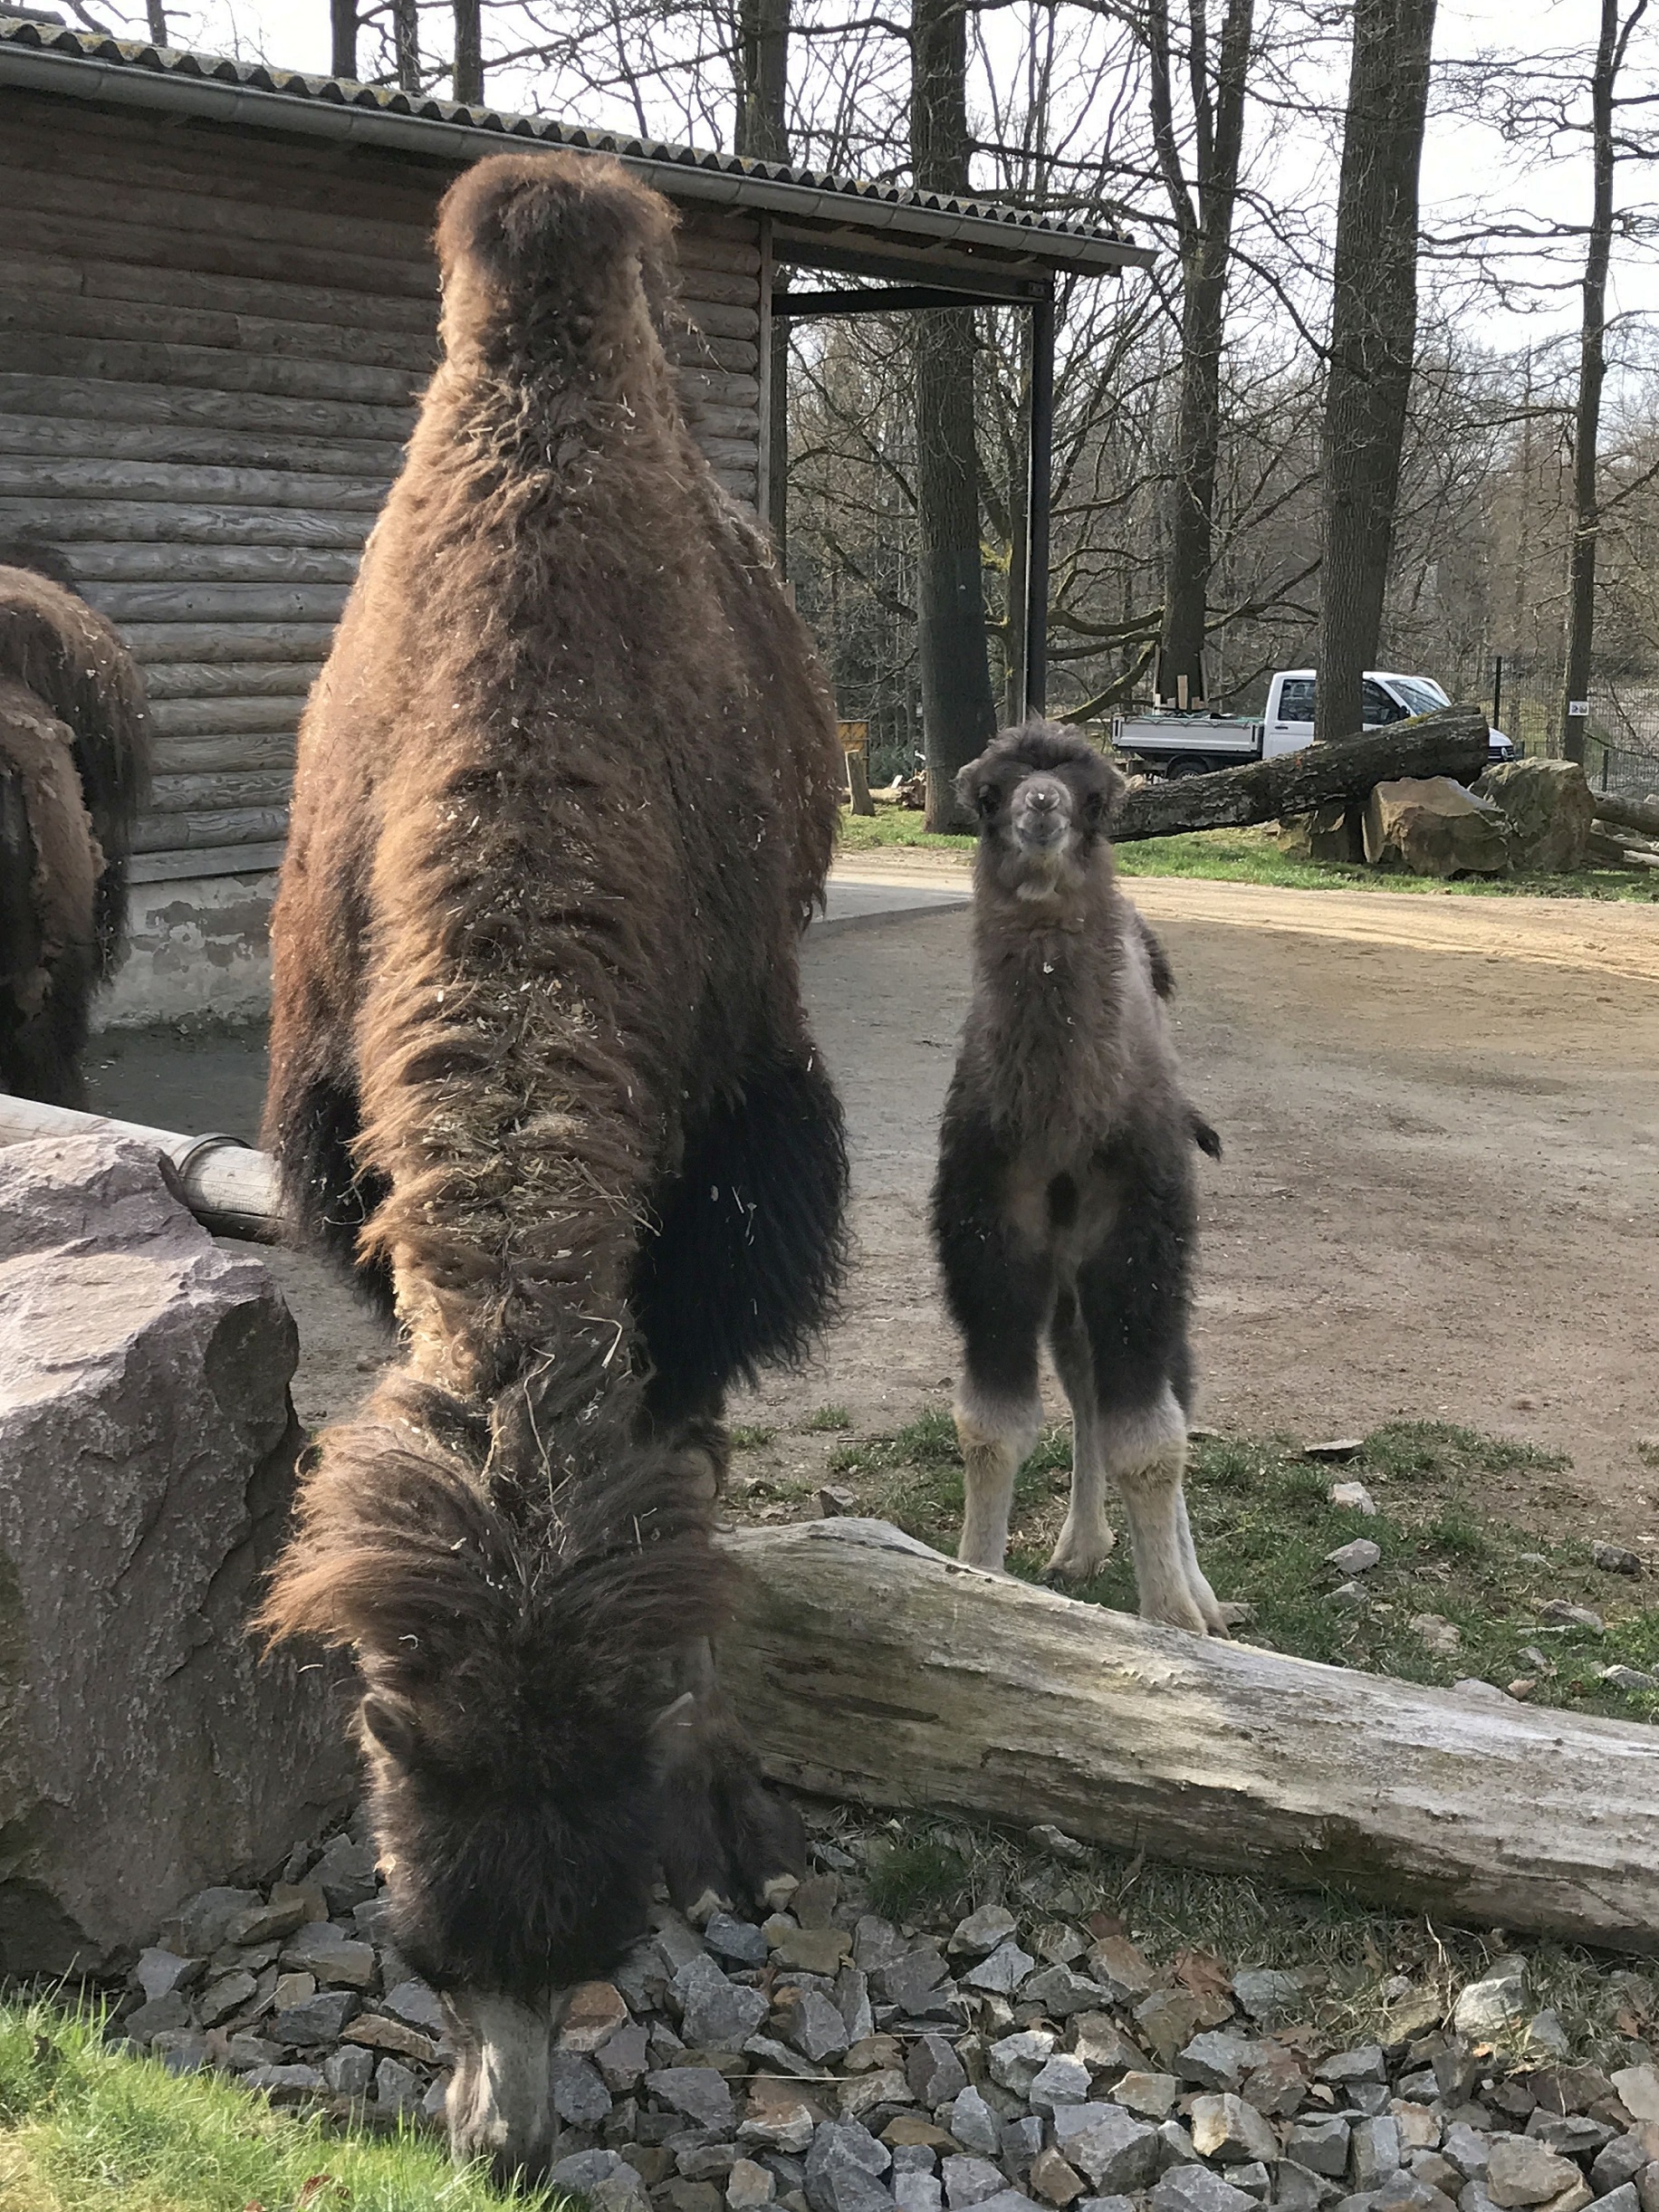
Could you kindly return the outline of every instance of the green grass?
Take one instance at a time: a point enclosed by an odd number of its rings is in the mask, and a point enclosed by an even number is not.
[[[1540,1538],[1504,1508],[1504,1491],[1564,1469],[1560,1456],[1441,1422],[1394,1423],[1371,1433],[1359,1458],[1335,1470],[1304,1460],[1288,1440],[1201,1439],[1194,1442],[1186,1485],[1200,1550],[1221,1597],[1252,1606],[1250,1642],[1307,1658],[1440,1685],[1474,1675],[1500,1686],[1537,1675],[1531,1701],[1632,1719],[1659,1720],[1659,1691],[1619,1691],[1597,1679],[1600,1667],[1616,1663],[1659,1671],[1659,1605],[1649,1601],[1653,1585],[1597,1571],[1586,1542]],[[942,1549],[953,1549],[963,1513],[962,1465],[950,1418],[930,1412],[892,1437],[847,1445],[833,1457],[834,1472],[858,1489],[861,1505]],[[1017,1479],[1008,1566],[1027,1580],[1040,1577],[1063,1514],[1069,1464],[1069,1431],[1049,1430]],[[1381,1564],[1361,1578],[1362,1604],[1332,1603],[1338,1575],[1323,1564],[1328,1552],[1360,1535],[1380,1546]],[[1106,1569],[1075,1594],[1121,1610],[1135,1609],[1134,1571],[1124,1542]],[[1587,1606],[1604,1616],[1606,1633],[1543,1628],[1537,1609],[1554,1597]],[[1379,1508],[1375,1518],[1328,1504],[1328,1489],[1338,1475],[1363,1479]],[[1410,1624],[1424,1614],[1450,1620],[1462,1638],[1456,1652],[1430,1652]],[[1541,1674],[1520,1654],[1529,1645],[1545,1653],[1551,1670]]]
[[[733,1450],[740,1451],[762,1448],[774,1441],[776,1431],[772,1427],[738,1424],[729,1430],[729,1442]]]
[[[1184,834],[1136,841],[1114,848],[1118,870],[1125,876],[1174,876],[1315,889],[1340,888],[1491,896],[1543,896],[1642,901],[1659,900],[1659,882],[1646,870],[1593,868],[1570,876],[1520,876],[1446,882],[1352,866],[1294,860],[1279,850],[1271,826]],[[840,847],[843,854],[904,847],[971,854],[975,841],[972,836],[932,835],[921,828],[922,814],[888,807],[871,819],[842,813]]]
[[[836,1404],[827,1404],[812,1411],[799,1425],[801,1431],[807,1432],[836,1432],[847,1431],[851,1425],[851,1417],[846,1408]]]
[[[508,2203],[475,2168],[457,2174],[438,2140],[408,2131],[378,2137],[336,2129],[318,2117],[275,2111],[259,2096],[210,2073],[172,2076],[158,2063],[117,2051],[105,2043],[97,2016],[14,1996],[0,2004],[0,2212],[482,2212]],[[520,2212],[566,2202],[539,2191],[513,2201]]]
[[[970,1891],[968,1865],[959,1849],[925,1836],[880,1847],[870,1853],[867,1868],[871,1909],[892,1921],[914,1920],[931,1915],[950,1916],[966,1911]]]

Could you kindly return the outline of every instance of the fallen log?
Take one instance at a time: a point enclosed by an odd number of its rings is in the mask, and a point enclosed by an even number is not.
[[[1591,792],[1595,814],[1598,822],[1609,823],[1651,835],[1659,835],[1659,800],[1652,797],[1641,801],[1623,799],[1605,792]]]
[[[1117,1850],[1308,1886],[1335,1884],[1372,1901],[1477,1926],[1543,1930],[1616,1947],[1659,1949],[1659,1731],[1344,1671],[1223,1641],[1201,1640],[956,1564],[880,1522],[840,1518],[735,1531],[728,1541],[748,1571],[737,1626],[722,1647],[722,1674],[774,1778],[833,1798],[1060,1829]]]
[[[1309,811],[1330,801],[1361,801],[1378,781],[1444,775],[1468,784],[1488,766],[1489,736],[1485,716],[1478,708],[1455,706],[1405,723],[1332,743],[1312,744],[1271,760],[1142,787],[1127,793],[1112,820],[1111,836],[1117,844],[1195,830],[1243,827]]]
[[[274,1164],[269,1156],[222,1134],[194,1137],[0,1094],[0,1146],[58,1136],[110,1134],[129,1137],[159,1154],[177,1195],[212,1232],[256,1242],[276,1243],[283,1240],[283,1218]]]

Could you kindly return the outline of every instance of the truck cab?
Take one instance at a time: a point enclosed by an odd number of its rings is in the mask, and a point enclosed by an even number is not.
[[[1317,674],[1312,668],[1277,672],[1271,680],[1263,719],[1263,757],[1271,758],[1295,751],[1312,742]],[[1369,731],[1444,707],[1452,703],[1443,688],[1431,678],[1379,671],[1365,673],[1362,685],[1363,729]],[[1515,758],[1513,746],[1501,732],[1491,730],[1489,734],[1489,761],[1493,763]]]

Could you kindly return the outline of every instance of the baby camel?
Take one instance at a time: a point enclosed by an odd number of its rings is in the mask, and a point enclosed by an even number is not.
[[[1014,1477],[1039,1436],[1038,1350],[1044,1333],[1074,1414],[1071,1503],[1048,1571],[1069,1581],[1084,1582],[1103,1566],[1116,1542],[1105,1511],[1107,1481],[1115,1480],[1127,1506],[1142,1615],[1198,1633],[1226,1633],[1223,1617],[1195,1556],[1182,1488],[1193,1378],[1186,1324],[1195,1214],[1193,1144],[1219,1154],[1219,1141],[1185,1100],[1164,1008],[1170,973],[1160,946],[1116,884],[1107,824],[1123,780],[1079,735],[1036,720],[1001,736],[959,775],[958,794],[978,817],[973,997],[944,1117],[932,1221],[950,1309],[965,1340],[965,1369],[955,1411],[967,1475],[961,1558],[993,1572],[1003,1565]]]

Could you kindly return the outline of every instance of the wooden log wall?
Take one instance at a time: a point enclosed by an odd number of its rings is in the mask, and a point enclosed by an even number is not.
[[[455,171],[443,164],[186,121],[105,113],[80,102],[5,90],[0,111],[0,541],[25,534],[61,549],[90,599],[115,622],[144,666],[157,729],[155,798],[137,833],[137,880],[244,872],[274,865],[285,833],[296,726],[436,358],[436,278],[428,243],[436,204]],[[759,219],[682,208],[683,327],[672,340],[689,420],[727,491],[753,506],[760,483],[761,244]]]

